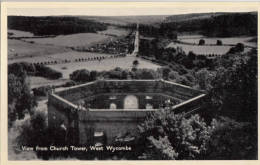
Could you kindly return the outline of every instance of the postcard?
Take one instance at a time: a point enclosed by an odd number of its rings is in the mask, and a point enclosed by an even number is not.
[[[3,2],[1,9],[1,161],[5,164],[72,164],[127,163],[132,164],[177,163],[214,163],[257,164],[259,158],[258,95],[258,20],[259,2],[228,2],[91,2]]]

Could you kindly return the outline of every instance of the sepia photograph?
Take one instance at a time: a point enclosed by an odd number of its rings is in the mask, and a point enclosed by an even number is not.
[[[175,4],[154,3],[136,4],[126,3],[107,4],[102,7],[93,4],[56,6],[48,7],[39,5],[30,6],[7,6],[5,11],[6,27],[6,56],[7,76],[6,114],[7,136],[8,141],[7,148],[8,161],[38,160],[42,161],[63,160],[77,160],[81,161],[102,160],[258,160],[258,16],[258,6],[244,7],[238,3],[218,5],[210,4],[206,8],[201,5]]]

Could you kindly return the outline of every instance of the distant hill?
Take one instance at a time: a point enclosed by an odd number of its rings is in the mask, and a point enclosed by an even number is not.
[[[105,23],[117,25],[124,25],[136,23],[148,24],[158,24],[164,21],[169,15],[146,15],[144,16],[79,16],[79,18],[83,19],[92,20],[96,20],[94,21]]]
[[[207,36],[226,37],[246,35],[250,35],[257,36],[257,12],[250,12],[248,13],[211,13],[191,14],[179,15],[171,16],[167,17],[163,23],[162,23],[160,28],[162,29],[180,32],[198,32]]]
[[[35,35],[62,35],[80,33],[95,32],[105,30],[107,29],[107,27],[104,23],[96,22],[92,20],[81,19],[76,17],[62,16],[52,16],[40,17],[18,16],[8,16],[8,29],[11,29],[24,31],[33,33]]]
[[[207,19],[212,17],[215,16],[223,15],[225,13],[193,13],[191,14],[185,14],[175,15],[169,16],[165,18],[164,23],[173,22],[180,22],[193,20],[202,19]]]
[[[224,37],[238,36],[245,35],[256,36],[257,32],[257,12],[239,13],[225,13],[203,13],[193,14],[171,15],[160,15],[138,16],[62,16],[36,17],[14,16],[8,16],[8,28],[11,29],[20,30],[30,32],[36,35],[55,35],[94,32],[105,30],[109,24],[135,28],[136,23],[140,23],[140,30],[142,34],[147,36],[154,35],[161,35],[174,37],[176,32],[184,32],[199,33],[207,36]]]

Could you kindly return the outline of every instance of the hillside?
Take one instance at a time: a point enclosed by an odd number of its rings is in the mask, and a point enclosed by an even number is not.
[[[167,15],[145,15],[143,16],[80,16],[79,18],[83,19],[92,20],[99,22],[111,24],[116,25],[124,25],[136,23],[140,23],[149,25],[153,24],[157,24],[162,22],[169,16]]]
[[[61,16],[49,17],[51,16],[45,17],[40,17],[18,16],[8,16],[8,29],[11,29],[24,31],[33,33],[35,35],[64,35],[69,34],[82,33],[95,32],[105,30],[107,29],[107,27],[104,23],[96,22],[92,20],[81,19],[76,17]]]
[[[225,13],[194,13],[190,14],[184,14],[174,15],[166,17],[166,20],[165,18],[164,23],[175,22],[180,22],[194,20],[203,19],[207,19],[212,17],[215,16],[223,15]]]
[[[161,25],[160,30],[168,30],[180,32],[198,32],[202,34],[207,36],[224,37],[239,36],[244,35],[257,36],[257,12],[250,12],[248,13],[215,13],[193,14],[181,15],[171,16],[167,17],[165,21]]]

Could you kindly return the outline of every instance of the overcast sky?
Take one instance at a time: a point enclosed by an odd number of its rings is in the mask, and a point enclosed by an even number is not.
[[[255,7],[246,8],[242,6],[240,7],[236,5],[232,6],[218,5],[206,6],[200,5],[202,6],[194,6],[188,3],[185,6],[181,5],[173,5],[157,4],[149,6],[145,5],[141,5],[127,4],[122,5],[108,4],[104,6],[98,5],[74,5],[76,6],[71,5],[63,7],[55,6],[44,7],[40,6],[36,7],[25,6],[21,7],[14,7],[8,8],[8,15],[19,15],[34,16],[67,15],[89,15],[94,16],[92,15],[99,16],[114,16],[145,15],[172,15],[179,14],[194,13],[217,12],[240,12],[257,11],[257,8]]]

